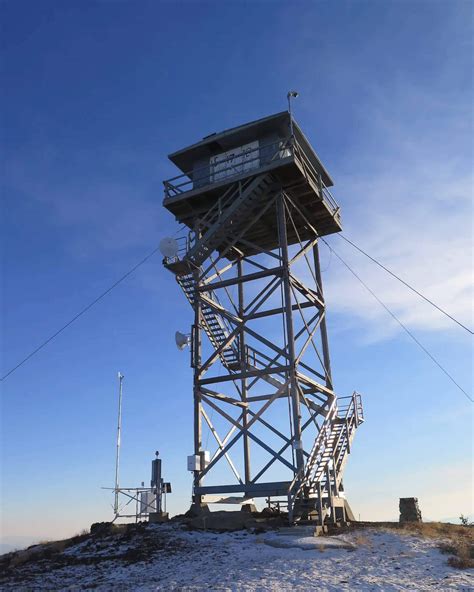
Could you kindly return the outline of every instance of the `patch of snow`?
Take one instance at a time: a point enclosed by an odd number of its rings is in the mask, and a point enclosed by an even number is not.
[[[259,535],[237,532],[220,534],[182,530],[179,526],[171,524],[147,528],[147,533],[163,538],[164,546],[147,559],[133,563],[112,559],[90,564],[67,565],[28,579],[23,589],[19,582],[3,585],[1,590],[85,590],[93,588],[99,592],[142,591],[224,592],[305,591],[336,592],[347,591],[376,592],[454,590],[467,592],[473,589],[472,570],[460,571],[447,565],[445,556],[436,548],[437,542],[388,530],[360,529],[333,537],[310,537],[303,529],[294,536],[284,531]],[[105,553],[108,545],[97,540],[95,552],[89,549],[81,543],[69,551],[75,557],[81,557],[81,548],[89,556]],[[128,549],[133,549],[139,537],[128,542],[126,547],[112,547],[109,540],[108,553],[115,557]],[[284,543],[283,548],[274,542]]]
[[[299,532],[302,528],[296,528],[286,531],[271,532],[260,538],[265,544],[279,548],[299,548],[303,550],[317,550],[322,551],[332,549],[344,549],[353,550],[356,548],[353,542],[350,541],[347,536],[331,536],[317,537],[313,536],[314,527],[308,532]]]

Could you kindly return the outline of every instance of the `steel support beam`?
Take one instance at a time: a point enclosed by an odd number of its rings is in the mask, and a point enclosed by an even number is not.
[[[240,390],[242,401],[246,404],[247,396],[247,379],[245,375],[247,361],[246,356],[245,333],[244,326],[242,326],[239,334],[238,343],[240,356],[241,380],[241,390]],[[245,431],[243,438],[244,456],[244,473],[245,483],[248,484],[251,480],[250,455],[250,445],[248,429],[248,411],[246,407],[243,411],[242,424]],[[238,296],[238,306],[239,316],[243,318],[245,309],[244,296],[244,281],[243,264],[240,258],[237,264]],[[264,278],[262,274],[253,274]]]
[[[193,275],[195,284],[194,307],[194,322],[192,334],[193,341],[191,354],[193,359],[194,369],[193,389],[194,411],[194,454],[203,460],[202,447],[202,428],[201,397],[199,379],[201,360],[201,299],[197,288],[199,284],[199,272],[197,269]],[[194,471],[193,482],[194,492],[201,484],[200,471]],[[200,504],[201,500],[199,494],[193,498],[195,503]]]
[[[277,202],[278,222],[280,245],[280,249],[283,269],[282,276],[283,280],[285,317],[288,360],[289,395],[291,399],[293,418],[293,426],[294,442],[293,446],[295,450],[296,464],[298,474],[302,473],[304,468],[304,458],[301,437],[301,418],[299,396],[297,384],[296,367],[296,360],[292,311],[290,268],[288,250],[288,246],[286,228],[286,216],[284,198],[283,192],[281,192]]]

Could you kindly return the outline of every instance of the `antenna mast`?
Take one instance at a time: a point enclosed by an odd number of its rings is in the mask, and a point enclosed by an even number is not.
[[[119,466],[120,456],[121,434],[122,406],[122,384],[124,376],[118,371],[119,387],[118,414],[117,434],[116,453],[115,480],[115,491],[114,512],[116,517],[118,516],[119,508]]]

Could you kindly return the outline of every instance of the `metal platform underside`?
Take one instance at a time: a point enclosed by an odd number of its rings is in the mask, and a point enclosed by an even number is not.
[[[313,227],[306,225],[299,225],[297,234],[292,224],[287,225],[288,244],[294,244],[302,240],[309,240],[315,237],[315,229],[320,237],[338,232],[342,230],[339,211],[332,208],[330,203],[325,199],[316,183],[305,175],[301,163],[292,155],[262,167],[252,170],[252,176],[264,173],[270,173],[277,183],[302,211]],[[179,223],[184,224],[193,229],[197,220],[214,205],[225,190],[232,184],[250,177],[248,172],[226,180],[188,191],[175,197],[165,199],[163,204],[176,218]],[[268,212],[252,228],[246,237],[247,241],[256,243],[262,248],[271,250],[278,246],[278,236],[275,219],[273,212]],[[247,245],[235,245],[247,255],[256,253]],[[248,216],[252,217],[252,212],[248,211]]]
[[[289,481],[284,481],[282,482],[259,483],[249,484],[223,485],[217,486],[203,486],[195,488],[195,494],[202,495],[232,494],[233,493],[244,493],[246,497],[252,498],[255,497],[274,497],[287,496],[291,482]]]

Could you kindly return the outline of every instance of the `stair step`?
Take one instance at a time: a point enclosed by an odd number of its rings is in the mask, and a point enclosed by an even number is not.
[[[249,211],[249,207],[258,200],[261,200],[262,196],[268,189],[270,180],[264,176],[261,175],[253,178],[244,188],[242,192],[236,197],[234,192],[229,195],[224,206],[218,211],[216,210],[209,220],[206,220],[210,225],[208,230],[196,245],[188,252],[187,259],[198,265],[204,260],[208,253],[215,249],[218,245],[224,242],[229,230],[229,223],[233,223],[237,230],[244,217],[248,217]],[[217,223],[221,220],[221,224]]]

